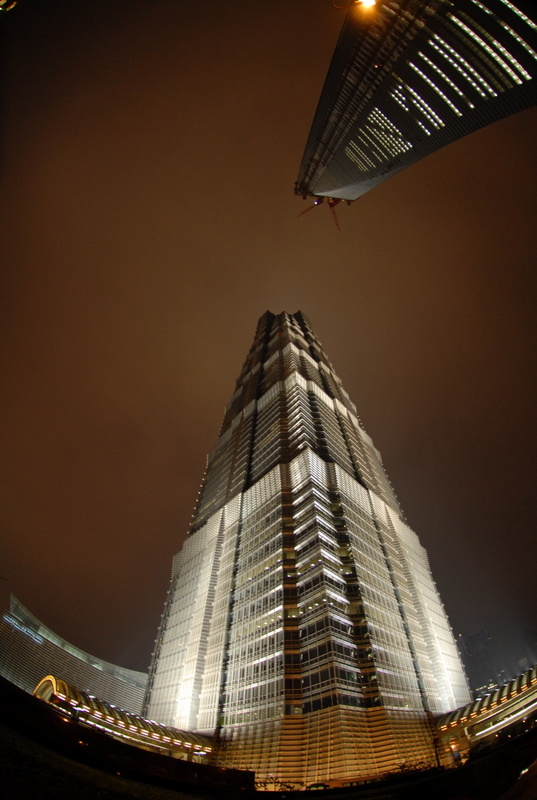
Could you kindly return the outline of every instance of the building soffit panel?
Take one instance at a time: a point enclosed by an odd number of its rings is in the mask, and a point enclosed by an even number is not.
[[[301,195],[314,194],[354,200],[384,180],[430,153],[483,126],[537,103],[537,14],[534,3],[519,0],[516,4],[499,0],[462,0],[455,2],[379,2],[368,23],[351,7],[334,55],[306,147],[295,191]]]

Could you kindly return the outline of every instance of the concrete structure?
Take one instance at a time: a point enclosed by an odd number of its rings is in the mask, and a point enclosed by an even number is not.
[[[438,149],[488,124],[537,103],[537,4],[533,0],[385,0],[377,0],[373,7],[367,9],[364,2],[352,3],[335,51],[304,153],[295,190],[299,195],[355,200],[386,179]]]
[[[0,675],[31,694],[42,678],[51,673],[61,676],[63,680],[109,703],[136,714],[140,713],[147,680],[146,674],[111,664],[86,653],[63,639],[45,626],[20,603],[15,596],[11,595],[9,612],[5,611],[0,621]]]
[[[300,785],[378,775],[405,764],[436,764],[432,716],[460,706],[471,699],[452,633],[429,569],[427,555],[405,520],[376,450],[304,314],[266,313],[261,320],[226,413],[215,449],[210,456],[187,541],[173,563],[172,580],[152,660],[144,715],[175,727],[214,734],[220,764],[254,770],[259,781],[271,776]]]

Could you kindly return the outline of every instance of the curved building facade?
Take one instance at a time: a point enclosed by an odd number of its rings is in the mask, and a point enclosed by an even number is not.
[[[20,603],[15,596],[11,594],[9,612],[5,612],[0,620],[0,675],[31,694],[39,682],[48,674],[61,675],[64,680],[84,691],[118,707],[136,714],[140,713],[147,680],[147,674],[114,665],[86,653],[63,639],[45,626]]]
[[[436,765],[432,716],[466,704],[471,698],[450,627],[430,572],[426,552],[406,523],[377,451],[304,314],[266,313],[261,320],[226,413],[216,446],[210,457],[187,541],[174,560],[172,580],[152,660],[144,715],[174,727],[215,735],[216,759],[223,766],[254,770],[259,781],[272,777],[301,786],[318,782],[335,783],[385,773],[403,763]]]
[[[431,153],[469,133],[511,114],[537,104],[537,5],[533,0],[378,0],[370,9],[360,2],[351,6],[331,63],[302,161],[294,192],[303,196],[325,196],[338,200],[355,200],[391,176]]]

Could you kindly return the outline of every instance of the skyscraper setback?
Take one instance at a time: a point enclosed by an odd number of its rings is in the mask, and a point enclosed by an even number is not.
[[[215,734],[219,764],[257,770],[257,775],[299,783],[338,781],[383,773],[404,763],[437,763],[430,716],[466,704],[471,698],[450,627],[431,575],[426,554],[414,532],[407,525],[376,450],[304,314],[267,313],[263,315],[225,415],[216,447],[210,456],[186,543],[173,562],[172,578],[151,665],[145,711],[149,717],[171,726]]]

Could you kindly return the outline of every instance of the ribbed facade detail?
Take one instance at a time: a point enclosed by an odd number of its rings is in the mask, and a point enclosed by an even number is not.
[[[215,734],[218,764],[255,770],[259,779],[277,778],[301,785],[319,781],[335,783],[385,772],[403,763],[436,763],[430,716],[461,706],[470,697],[449,624],[434,584],[424,549],[407,525],[376,449],[303,313],[274,315],[268,312],[260,320],[256,335],[226,412],[217,444],[209,460],[188,538],[173,567],[173,575],[150,670],[145,714],[163,724]]]

